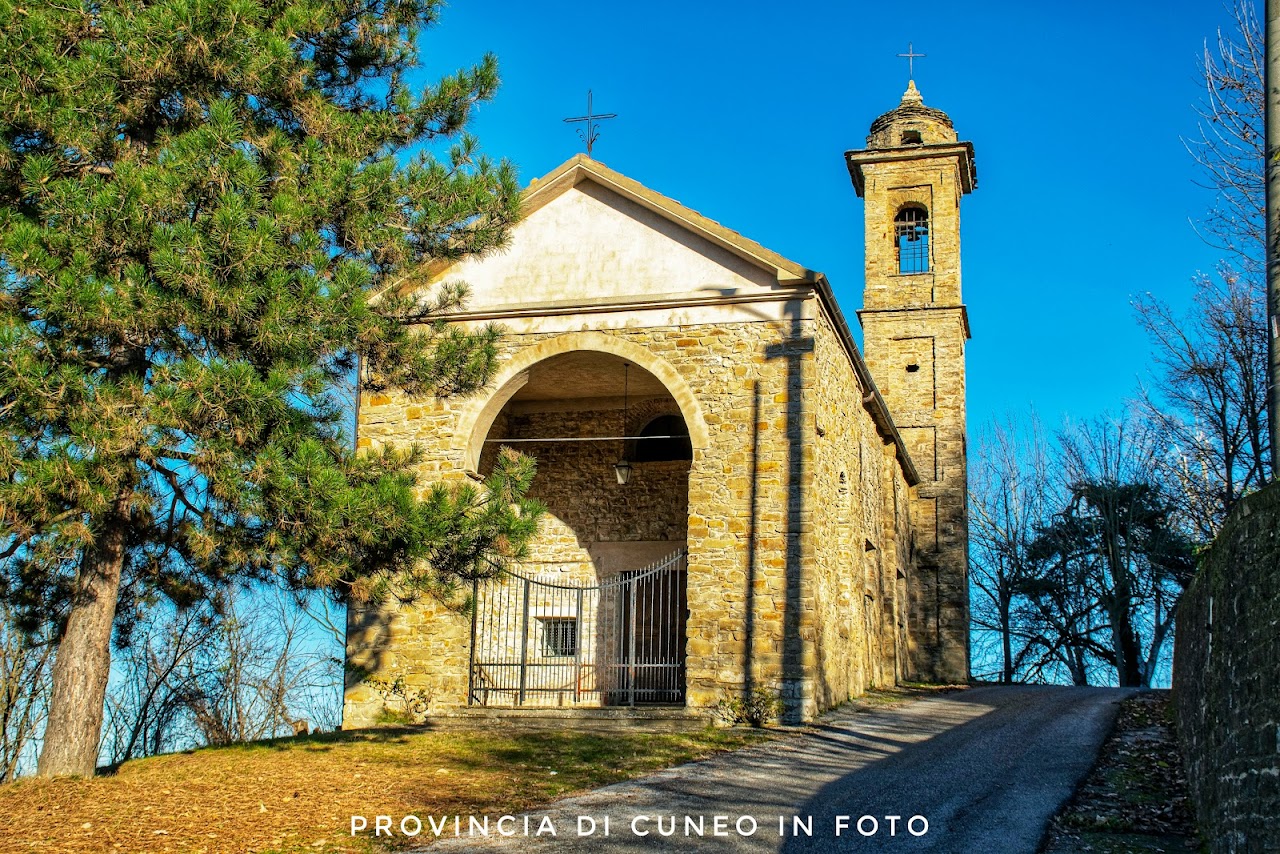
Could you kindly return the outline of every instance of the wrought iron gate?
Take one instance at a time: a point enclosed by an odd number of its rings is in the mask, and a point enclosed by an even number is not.
[[[468,703],[476,705],[521,706],[632,706],[640,704],[683,704],[685,691],[686,589],[686,556],[683,549],[642,570],[620,573],[595,585],[557,584],[508,571],[476,584],[472,619]]]

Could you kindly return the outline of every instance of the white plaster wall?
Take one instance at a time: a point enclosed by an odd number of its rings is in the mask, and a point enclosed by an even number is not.
[[[614,298],[649,296],[720,296],[770,290],[778,284],[770,274],[592,181],[584,181],[536,210],[514,228],[508,248],[485,258],[464,260],[448,270],[441,279],[466,281],[471,290],[467,311],[558,301],[602,301]]]

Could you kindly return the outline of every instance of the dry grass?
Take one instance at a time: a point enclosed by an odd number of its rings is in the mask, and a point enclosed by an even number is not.
[[[371,730],[283,740],[154,757],[127,763],[113,775],[91,779],[23,780],[0,788],[0,812],[6,820],[0,852],[216,852],[379,851],[370,838],[349,836],[351,815],[389,814],[393,816],[498,815],[526,810],[555,798],[758,741],[769,736],[758,731],[714,730],[678,734],[475,731]]]

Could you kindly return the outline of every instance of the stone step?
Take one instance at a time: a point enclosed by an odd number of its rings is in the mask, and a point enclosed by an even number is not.
[[[427,725],[442,727],[497,727],[517,729],[564,729],[589,732],[603,731],[641,730],[659,732],[686,732],[704,728],[715,722],[706,711],[675,707],[547,708],[485,706],[464,708],[430,716]]]

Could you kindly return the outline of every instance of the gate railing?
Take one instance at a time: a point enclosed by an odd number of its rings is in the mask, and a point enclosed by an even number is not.
[[[686,617],[686,554],[683,549],[641,570],[623,572],[595,584],[553,583],[508,570],[474,585],[468,689],[468,704],[526,706],[674,704],[684,703]]]

